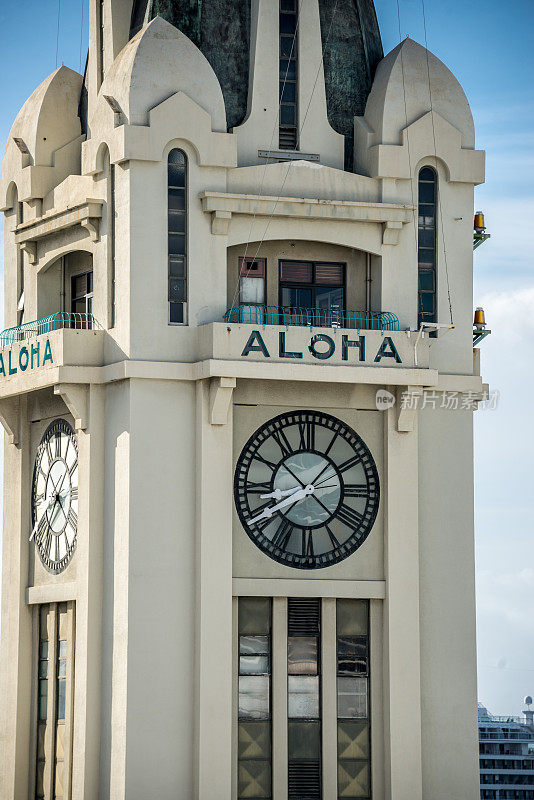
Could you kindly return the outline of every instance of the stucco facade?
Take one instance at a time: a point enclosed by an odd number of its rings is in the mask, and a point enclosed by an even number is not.
[[[484,179],[484,153],[475,149],[473,118],[462,89],[446,66],[409,38],[379,62],[351,144],[329,121],[322,54],[325,36],[318,0],[301,0],[298,10],[297,148],[279,150],[279,3],[251,0],[248,19],[250,49],[247,115],[239,125],[228,130],[224,94],[212,65],[193,40],[161,17],[147,21],[131,39],[132,0],[90,0],[90,54],[85,78],[62,66],[36,89],[14,121],[4,158],[0,194],[5,220],[5,324],[0,363],[0,419],[5,430],[0,737],[0,797],[87,800],[305,798],[288,744],[288,648],[294,599],[317,599],[320,619],[319,763],[314,798],[371,797],[375,800],[474,800],[478,795],[473,526],[472,412],[484,389],[472,346],[472,246],[473,188]],[[256,430],[289,411],[327,413],[363,440],[379,477],[380,499],[363,543],[328,567],[298,569],[268,556],[245,530],[237,510],[236,464]],[[76,547],[65,569],[48,569],[30,535],[40,519],[33,483],[36,455],[51,422],[66,420],[77,444]],[[269,598],[270,618],[267,781],[247,779],[243,766],[240,664],[242,598]],[[368,612],[366,677],[365,752],[342,764],[338,628],[343,600],[362,601]],[[334,265],[343,276],[343,306],[303,325],[286,309],[283,264]],[[420,325],[419,184],[424,167],[432,168],[436,189],[434,325]],[[171,272],[170,195],[183,200],[185,277]],[[240,259],[261,260],[265,275],[261,305],[247,305],[240,296]],[[183,191],[170,186],[169,155],[178,150],[186,166]],[[75,318],[79,277],[88,316]],[[184,322],[169,325],[169,308],[176,301]],[[377,404],[377,391],[389,391],[387,407]],[[61,506],[61,485],[46,507]],[[29,324],[58,313],[50,324]]]

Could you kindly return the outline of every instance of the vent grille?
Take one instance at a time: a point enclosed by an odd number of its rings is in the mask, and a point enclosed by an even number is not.
[[[294,262],[282,261],[280,268],[280,280],[284,282],[307,283],[312,283],[312,264],[305,262]]]
[[[279,148],[283,150],[293,150],[297,149],[297,127],[286,127],[280,126],[279,133]]]
[[[320,629],[320,599],[288,598],[288,636],[318,636]]]
[[[320,800],[321,794],[321,788],[320,765],[319,761],[292,761],[290,760],[288,764],[288,798],[296,800]]]
[[[342,286],[344,282],[344,266],[341,264],[316,264],[316,275],[315,280],[317,284],[338,286]]]

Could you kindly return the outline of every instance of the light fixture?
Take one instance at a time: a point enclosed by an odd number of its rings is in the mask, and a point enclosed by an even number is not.
[[[480,330],[484,330],[486,326],[485,318],[485,314],[482,307],[477,307],[475,311],[474,318],[474,322],[473,324],[475,329]]]
[[[482,211],[476,211],[474,218],[474,229],[476,233],[480,234],[484,232],[486,228],[485,224],[484,215]]]

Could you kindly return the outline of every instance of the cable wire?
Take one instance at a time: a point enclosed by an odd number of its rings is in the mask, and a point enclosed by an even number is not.
[[[437,171],[437,152],[435,128],[434,122],[432,94],[430,74],[429,59],[425,5],[424,0],[421,0],[423,19],[426,57],[428,85],[429,93],[431,118],[433,137],[435,166]],[[454,326],[450,287],[448,265],[444,226],[443,221],[443,214],[440,194],[438,191],[437,203],[440,219],[440,225],[442,240],[447,287],[447,291],[449,308],[451,326]]]
[[[323,65],[327,45],[328,45],[337,8],[338,0],[336,0],[333,10],[328,33],[322,51],[321,58],[319,63],[307,108],[303,119],[302,124],[299,128],[299,140],[307,118],[321,69]],[[278,204],[281,199],[283,190],[291,169],[293,161],[290,159],[284,179],[279,190],[278,196],[275,202],[262,237],[253,259],[257,258],[269,228]]]
[[[293,55],[296,40],[300,22],[300,8],[303,0],[298,0],[297,5],[297,19],[295,29],[292,40],[290,52],[281,90],[279,90],[279,100],[278,109],[271,135],[269,146],[269,150],[272,150],[275,135],[280,125],[280,115],[283,93],[285,88],[290,66],[290,62]],[[257,257],[257,253],[251,261],[250,266],[246,266],[246,261],[254,224],[256,219],[260,201],[263,194],[263,187],[269,162],[266,160],[263,168],[261,181],[245,247],[245,252],[243,258],[243,265],[245,266],[244,277],[248,276],[254,262]],[[230,311],[232,311],[235,305],[240,286],[241,271],[239,272],[235,291],[233,297]]]
[[[59,41],[60,23],[61,0],[58,0],[58,12],[57,23],[56,46],[56,51],[55,66],[57,70],[58,64]]]
[[[81,14],[80,37],[79,60],[79,71],[81,75],[82,69],[82,56],[83,34],[84,10],[84,4],[85,0],[81,0]]]

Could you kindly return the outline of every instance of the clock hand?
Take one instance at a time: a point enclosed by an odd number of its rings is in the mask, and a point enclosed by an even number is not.
[[[250,524],[256,523],[264,518],[271,518],[274,513],[280,509],[299,501],[314,493],[315,490],[313,485],[308,485],[302,489],[298,489],[294,492],[291,495],[274,506],[268,507],[258,516],[250,520]]]
[[[48,502],[42,513],[41,513],[34,526],[30,536],[29,541],[32,540],[43,517],[50,509],[56,502],[54,493],[49,499],[48,497]],[[41,502],[45,503],[47,498],[46,498]]]
[[[261,499],[266,499],[273,498],[279,501],[283,497],[290,495],[292,495],[296,492],[302,489],[302,486],[298,486],[287,490],[283,490],[277,489],[273,492],[266,494],[259,495]]]

